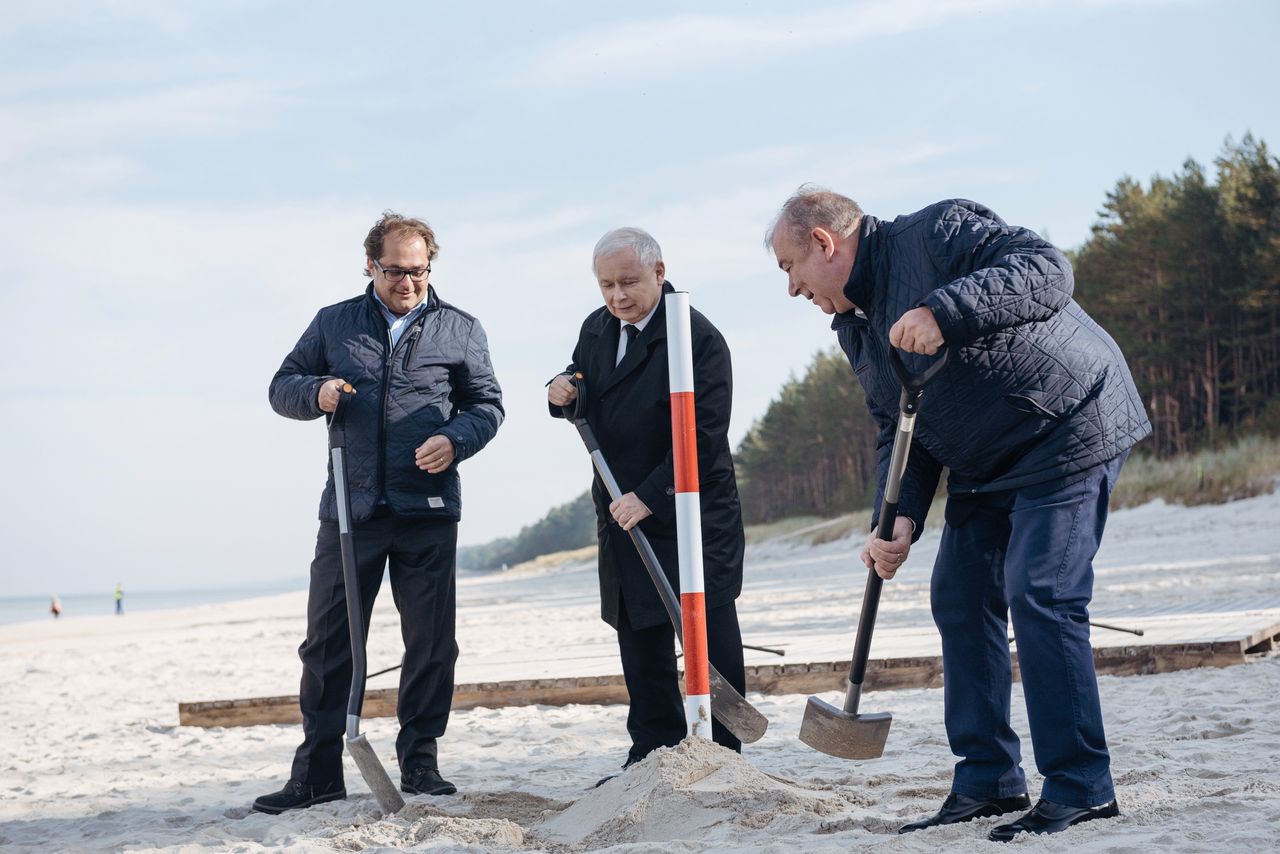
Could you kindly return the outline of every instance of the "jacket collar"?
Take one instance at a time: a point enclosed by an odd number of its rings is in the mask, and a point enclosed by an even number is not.
[[[875,297],[875,276],[880,236],[879,231],[880,220],[872,216],[864,215],[862,220],[860,236],[855,261],[848,280],[843,290],[845,297],[865,312],[868,312]]]
[[[383,318],[381,301],[376,297],[373,285],[371,281],[366,287],[365,295],[367,305],[379,319]],[[440,304],[438,295],[433,285],[428,284],[428,292],[421,305],[423,315],[438,308]]]
[[[628,348],[621,362],[614,366],[620,333],[621,323],[605,308],[596,318],[590,331],[601,339],[595,349],[596,359],[593,367],[600,394],[605,393],[641,366],[646,360],[650,349],[658,342],[666,340],[665,296],[676,291],[670,282],[664,280],[658,306],[649,322]]]

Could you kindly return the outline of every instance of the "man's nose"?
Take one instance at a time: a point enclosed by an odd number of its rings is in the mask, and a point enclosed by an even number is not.
[[[797,283],[790,277],[788,279],[788,294],[792,297],[799,295],[799,291]]]

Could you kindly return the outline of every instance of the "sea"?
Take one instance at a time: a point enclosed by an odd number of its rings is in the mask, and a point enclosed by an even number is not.
[[[247,599],[306,589],[308,580],[304,578],[247,586],[209,589],[161,591],[124,589],[123,616],[133,612],[183,608],[194,606]],[[52,620],[51,597],[46,595],[0,597],[0,625],[37,620]],[[62,610],[59,620],[73,619],[90,615],[110,615],[115,613],[114,585],[98,593],[58,595]]]

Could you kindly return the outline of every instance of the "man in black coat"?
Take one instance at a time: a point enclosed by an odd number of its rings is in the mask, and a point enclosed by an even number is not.
[[[439,245],[427,223],[387,212],[365,237],[366,275],[374,280],[363,294],[320,310],[269,384],[272,409],[290,419],[311,420],[336,411],[341,385],[351,382],[356,392],[345,405],[348,477],[358,578],[366,628],[387,562],[405,648],[397,708],[400,730],[396,745],[403,792],[441,796],[457,790],[439,774],[436,741],[445,731],[451,705],[455,658],[455,554],[462,499],[457,464],[478,452],[493,438],[504,417],[501,392],[490,362],[486,338],[479,320],[441,300],[427,279]],[[352,665],[332,469],[320,500],[320,527],[311,572],[306,640],[298,650],[304,667],[299,694],[305,739],[296,751],[289,782],[281,791],[257,798],[253,809],[271,814],[343,798],[342,738]]]
[[[1084,821],[1118,815],[1089,638],[1088,609],[1093,583],[1092,560],[1103,534],[1111,491],[1130,448],[1151,430],[1123,356],[1113,340],[1072,299],[1071,266],[1059,251],[1028,229],[1008,226],[992,211],[971,201],[951,199],[889,222],[867,215],[849,198],[806,185],[786,202],[766,238],[794,296],[805,296],[829,315],[879,426],[879,489],[883,493],[900,389],[890,363],[890,347],[905,351],[917,372],[945,345],[949,361],[927,389],[917,422],[891,542],[869,536],[862,561],[885,579],[893,578],[920,532],[943,467],[949,468],[946,518],[931,583],[932,609],[943,644],[945,717],[950,747],[958,758],[950,794],[938,814],[902,827],[901,833],[1030,807],[1017,734],[1010,727],[1011,662],[1006,633],[1011,615],[1036,762],[1044,780],[1039,802],[1019,820],[993,828],[989,838],[1005,842],[1021,832],[1052,833]]]
[[[604,235],[594,248],[593,269],[606,305],[585,319],[569,367],[548,384],[550,414],[563,418],[561,407],[576,402],[578,391],[569,378],[578,371],[585,377],[585,413],[624,496],[613,503],[598,476],[593,481],[592,492],[597,514],[602,618],[616,630],[630,701],[628,728],[632,741],[624,769],[658,747],[677,745],[688,733],[674,654],[675,634],[663,605],[627,532],[637,525],[646,534],[674,590],[679,591],[674,472],[664,294],[672,292],[657,242],[643,230],[623,227]],[[741,590],[744,541],[740,506],[728,437],[732,395],[731,357],[724,338],[701,313],[691,309],[691,321],[709,662],[741,693],[745,693],[745,675],[735,602]],[[717,721],[713,721],[713,741],[738,751],[742,743]]]

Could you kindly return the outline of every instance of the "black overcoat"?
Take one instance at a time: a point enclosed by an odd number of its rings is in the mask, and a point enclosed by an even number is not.
[[[622,362],[614,366],[622,324],[603,306],[584,320],[568,371],[581,371],[585,376],[587,418],[622,492],[634,492],[654,514],[640,523],[675,591],[679,590],[665,303],[663,299],[648,324],[627,350]],[[721,333],[699,312],[691,309],[691,318],[706,604],[708,610],[735,600],[741,591],[744,542],[740,504],[728,436],[732,397],[732,373],[729,349]],[[597,518],[602,619],[617,629],[621,600],[633,628],[647,628],[667,621],[667,614],[630,538],[610,517],[608,493],[597,475],[593,480],[592,492]],[[674,292],[670,284],[664,281],[663,294]],[[552,416],[563,417],[558,407],[550,407]]]

